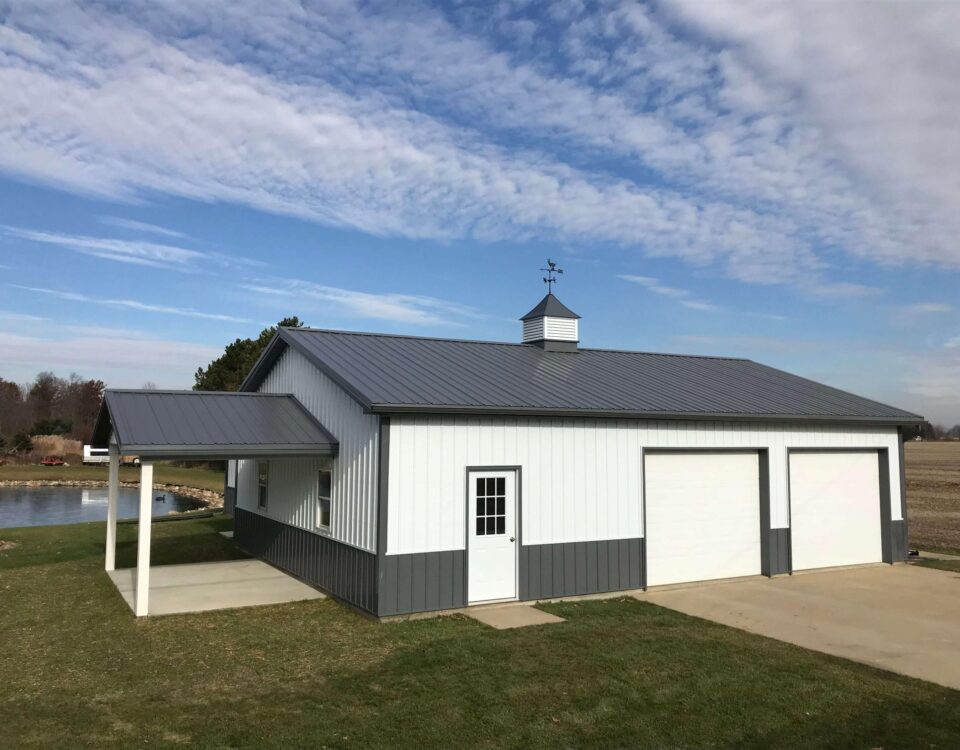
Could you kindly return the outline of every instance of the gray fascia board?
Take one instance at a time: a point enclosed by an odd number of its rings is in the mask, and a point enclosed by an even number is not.
[[[924,420],[920,417],[908,418],[852,416],[728,413],[637,412],[629,411],[600,410],[554,409],[538,407],[484,407],[449,405],[374,404],[371,409],[372,413],[385,415],[432,414],[445,414],[471,416],[509,416],[611,418],[651,420],[764,422],[818,424],[849,424],[883,426],[896,426],[918,424]]]
[[[239,387],[239,392],[255,392],[281,354],[287,343],[280,334],[283,329],[279,328],[265,348]]]
[[[319,420],[315,415],[311,412],[292,394],[287,394],[293,403],[310,422],[314,424],[321,433],[329,438],[329,442],[333,445],[338,445],[338,440]]]
[[[337,456],[338,452],[338,445],[310,445],[296,446],[282,445],[260,446],[248,445],[226,446],[156,445],[120,444],[119,449],[122,454],[133,455],[151,459],[168,458],[172,460],[214,457],[218,459],[237,459],[263,457]]]
[[[372,400],[334,370],[313,352],[300,345],[296,340],[296,336],[287,334],[286,329],[282,328],[277,333],[288,345],[293,347],[311,363],[329,377],[361,406],[367,413],[371,413],[373,404]]]

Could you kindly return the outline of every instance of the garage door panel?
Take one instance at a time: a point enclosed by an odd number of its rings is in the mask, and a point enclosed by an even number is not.
[[[647,573],[648,586],[760,574],[759,487],[759,459],[756,453],[678,453],[648,454],[645,460]]]
[[[790,457],[790,503],[793,570],[800,570],[880,562],[882,558],[881,537],[879,459],[876,451],[859,452],[826,452],[792,453]]]

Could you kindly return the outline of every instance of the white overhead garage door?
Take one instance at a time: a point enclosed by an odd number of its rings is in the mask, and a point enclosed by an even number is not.
[[[759,461],[757,453],[705,452],[648,453],[645,460],[647,583],[650,586],[761,574],[760,533]]]
[[[877,562],[882,560],[880,504],[879,461],[877,451],[862,452],[799,452],[790,454],[790,500],[792,561],[794,571],[800,570]]]

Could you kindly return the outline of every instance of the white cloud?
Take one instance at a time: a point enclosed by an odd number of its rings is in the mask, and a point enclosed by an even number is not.
[[[202,252],[181,247],[138,240],[127,240],[33,230],[19,227],[3,226],[3,230],[7,235],[32,242],[54,245],[100,259],[143,266],[181,271],[196,271],[200,262],[214,264],[218,266],[263,266],[261,262],[230,256],[220,253]]]
[[[33,242],[55,245],[98,258],[132,264],[161,268],[171,268],[179,270],[187,270],[198,260],[205,257],[203,253],[179,247],[140,241],[133,241],[93,237],[32,230],[17,227],[5,226],[4,231],[9,235]]]
[[[674,299],[680,304],[693,310],[712,312],[719,311],[719,307],[707,301],[695,297],[691,291],[665,285],[655,278],[644,276],[625,274],[620,274],[619,278],[639,285],[656,294]]]
[[[0,310],[0,320],[11,322],[39,322],[48,320],[48,318],[33,315]]]
[[[93,7],[36,15],[25,5],[9,15],[1,49],[0,88],[13,93],[14,105],[0,112],[0,166],[75,189],[125,199],[153,189],[199,199],[232,201],[378,234],[447,239],[470,235],[486,239],[542,237],[640,246],[652,254],[682,257],[695,264],[716,264],[734,278],[760,282],[788,281],[814,273],[819,266],[807,234],[814,225],[786,212],[758,211],[746,200],[729,201],[720,191],[699,193],[690,186],[702,182],[705,166],[732,184],[732,167],[751,159],[704,146],[725,139],[708,133],[689,133],[667,114],[649,115],[645,92],[614,93],[496,53],[491,43],[463,33],[436,14],[409,9],[407,17],[372,16],[341,6],[321,15],[281,3],[268,18],[239,3],[209,16],[199,7],[179,18],[173,10],[133,13],[138,22]],[[527,147],[528,134],[549,147],[553,133],[588,142],[595,153],[630,154],[644,166],[663,171],[674,188],[607,175]],[[709,85],[712,60],[657,29],[648,48],[619,50],[627,57],[645,53],[642,69],[669,86]],[[403,84],[422,88],[425,98],[463,108],[453,119],[409,110]],[[510,147],[462,123],[475,121],[478,126],[513,128],[526,134]],[[772,196],[784,191],[769,178],[779,171],[768,167],[765,181],[750,173],[739,182],[764,186]],[[252,44],[234,48],[240,35]],[[602,29],[589,39],[604,42]],[[177,37],[184,24],[192,31]]]
[[[947,348],[960,348],[960,335],[949,339],[945,342],[944,347]],[[960,387],[960,378],[954,384],[954,389],[953,391],[956,396],[958,389]]]
[[[960,170],[960,135],[954,118],[960,106],[960,62],[955,33],[960,24],[960,3],[883,3],[855,0],[839,3],[772,3],[761,0],[716,0],[707,4],[696,0],[669,0],[688,22],[730,49],[729,56],[751,72],[751,81],[768,91],[786,91],[850,177],[849,184],[876,207],[863,221],[864,237],[881,241],[870,254],[898,261],[927,260],[959,265],[960,251],[954,239],[960,231],[960,185],[954,177]],[[891,242],[889,223],[877,214],[885,210],[893,216],[898,227]]]
[[[296,299],[301,303],[306,299],[336,305],[342,313],[360,318],[386,320],[417,325],[464,325],[464,319],[483,317],[472,308],[432,297],[426,296],[391,293],[378,294],[315,284],[296,280],[283,280],[271,282],[243,284],[242,288],[257,294]]]
[[[36,293],[47,295],[68,301],[129,309],[147,312],[225,322],[244,323],[250,323],[250,320],[229,315],[203,312],[188,308],[157,305],[140,302],[136,300],[101,298],[73,292],[36,287],[13,285],[17,288]]]
[[[184,233],[153,224],[139,221],[110,216],[101,216],[100,220],[103,224],[133,231],[150,233],[172,238],[186,238]]]
[[[943,220],[935,226],[909,196],[933,183],[952,191],[950,160],[885,181],[902,197],[892,200],[850,154],[842,125],[855,119],[908,121],[924,140],[953,151],[953,132],[940,126],[953,108],[923,99],[922,118],[905,118],[889,109],[898,96],[853,96],[837,132],[793,74],[768,61],[757,39],[768,28],[783,37],[792,16],[759,10],[735,32],[738,10],[705,8],[694,22],[723,45],[682,38],[664,12],[634,4],[610,2],[588,12],[574,4],[534,19],[524,6],[504,6],[484,25],[469,24],[469,10],[457,7],[441,13],[409,2],[398,11],[380,5],[326,4],[321,12],[280,0],[265,13],[262,3],[239,0],[226,6],[128,4],[128,17],[100,6],[13,7],[0,30],[0,87],[11,102],[0,110],[0,168],[77,190],[129,201],[151,190],[210,201],[229,201],[385,236],[524,240],[533,237],[594,244],[615,243],[717,269],[743,282],[815,284],[833,273],[821,255],[849,253],[887,263],[931,261],[960,266],[955,212],[942,201],[928,202]],[[820,8],[796,11],[829,41],[828,61],[860,42],[856,19],[893,14],[849,3],[835,31],[815,19]],[[903,33],[892,41],[870,34],[866,59],[893,49],[916,69],[918,47]],[[806,46],[787,39],[811,71],[803,85],[836,86]],[[954,24],[929,22],[927,6],[915,6],[912,15],[946,36]],[[841,65],[846,94],[855,87],[857,66]],[[872,127],[857,131],[866,153],[876,145]],[[904,156],[886,149],[871,158],[902,164]],[[949,85],[957,78],[948,64],[935,80]],[[932,43],[929,66],[939,63],[941,46]],[[525,41],[511,50],[497,34]]]
[[[112,387],[139,387],[146,379],[156,382],[162,387],[188,387],[193,384],[193,371],[222,353],[222,349],[193,343],[150,337],[147,333],[139,337],[86,334],[61,337],[43,337],[18,335],[0,331],[0,348],[4,353],[4,377],[16,380],[26,380],[35,376],[38,371],[81,372],[87,376],[103,379]]]
[[[911,314],[935,314],[948,313],[954,310],[952,305],[941,303],[916,303],[918,304],[909,305],[902,308],[904,313]]]

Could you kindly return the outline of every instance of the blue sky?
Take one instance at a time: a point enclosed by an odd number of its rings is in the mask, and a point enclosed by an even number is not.
[[[738,2],[420,4],[330,3],[65,3],[0,3],[0,377],[25,381],[42,369],[102,378],[112,386],[190,387],[193,372],[229,342],[294,313],[313,326],[518,341],[518,320],[544,293],[539,269],[550,256],[565,269],[557,294],[582,316],[582,345],[745,356],[921,413],[938,422],[960,422],[960,216],[959,49],[955,36],[960,14],[956,4],[789,4]]]

